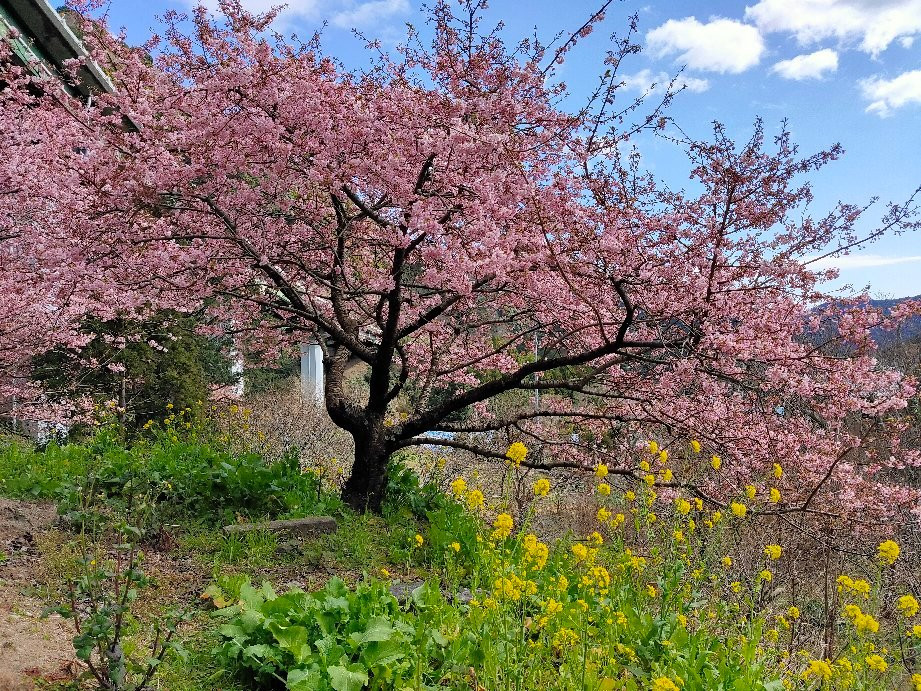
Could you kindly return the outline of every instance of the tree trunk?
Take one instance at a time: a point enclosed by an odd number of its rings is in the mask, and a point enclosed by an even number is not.
[[[351,473],[344,486],[342,493],[342,500],[356,511],[380,513],[387,485],[387,468],[390,452],[384,442],[382,433],[375,434],[365,431],[361,433],[352,433],[355,444],[355,459]]]

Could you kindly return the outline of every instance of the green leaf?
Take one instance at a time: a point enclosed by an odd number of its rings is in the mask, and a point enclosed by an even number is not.
[[[338,621],[338,617],[334,614],[330,612],[319,611],[315,613],[315,619],[323,634],[328,636],[334,634],[336,630],[336,625]]]
[[[352,664],[347,668],[340,666],[333,666],[328,668],[328,672],[330,680],[330,684],[335,691],[359,691],[367,684],[369,677],[367,673],[361,665]]]
[[[404,644],[400,641],[395,639],[384,641],[375,641],[368,644],[362,652],[361,657],[362,662],[370,669],[389,666],[406,657]]]
[[[273,621],[269,623],[268,628],[281,648],[291,653],[294,657],[297,664],[301,664],[309,658],[311,653],[311,648],[309,642],[309,632],[305,627],[299,626],[293,626],[285,627]]]
[[[260,611],[253,609],[246,609],[241,612],[239,619],[240,624],[248,634],[253,632],[262,625],[265,619],[264,615]]]
[[[286,682],[286,686],[289,691],[320,691],[326,688],[322,672],[315,665],[309,669],[293,669],[288,672]]]
[[[395,632],[388,618],[382,616],[372,617],[368,624],[365,631],[352,633],[349,637],[354,644],[359,646],[368,643],[386,641],[393,637]]]
[[[225,624],[220,626],[218,630],[221,635],[236,640],[245,640],[247,636],[247,632],[240,626],[235,624]]]

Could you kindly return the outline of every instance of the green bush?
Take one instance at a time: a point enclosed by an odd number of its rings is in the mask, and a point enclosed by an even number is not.
[[[79,445],[70,445],[60,446],[52,441],[41,452],[19,439],[0,440],[0,494],[14,498],[29,499],[50,499],[55,497],[76,478],[86,476],[92,455],[87,447]]]
[[[146,515],[145,528],[155,528],[165,523],[179,521],[213,527],[240,519],[287,518],[335,512],[342,506],[338,498],[324,491],[317,476],[302,472],[297,458],[290,454],[271,464],[255,453],[232,453],[196,429],[179,431],[174,427],[154,428],[149,436],[126,445],[118,428],[104,425],[85,445],[49,446],[41,452],[18,442],[10,442],[0,448],[0,493],[16,497],[52,498],[58,501],[60,512],[75,522],[117,514],[129,503],[135,503],[135,511]]]

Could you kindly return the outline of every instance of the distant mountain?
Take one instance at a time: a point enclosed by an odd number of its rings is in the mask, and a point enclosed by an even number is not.
[[[908,341],[921,339],[921,315],[906,320],[899,330],[891,331],[880,329],[874,329],[872,333],[874,339],[882,349],[900,341]],[[921,300],[921,296],[913,296],[900,298],[880,300],[871,300],[869,304],[883,310],[887,315],[892,308],[901,303],[910,300]]]

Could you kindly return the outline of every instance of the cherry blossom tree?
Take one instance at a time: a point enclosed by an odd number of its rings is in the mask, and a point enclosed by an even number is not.
[[[821,289],[833,272],[810,268],[816,256],[847,252],[884,232],[910,229],[917,223],[915,202],[890,206],[878,228],[861,236],[855,229],[864,209],[842,203],[822,217],[809,216],[809,176],[842,153],[839,147],[802,156],[785,129],[770,139],[757,122],[751,139],[738,146],[719,125],[706,143],[680,135],[661,104],[641,103],[622,96],[620,66],[635,51],[633,23],[624,38],[614,38],[597,86],[578,109],[556,71],[575,46],[602,21],[606,5],[582,27],[545,45],[534,38],[507,47],[499,30],[483,30],[481,0],[467,0],[456,14],[447,2],[436,3],[429,16],[431,45],[415,30],[394,56],[377,54],[371,69],[351,72],[322,52],[318,37],[305,43],[271,32],[272,15],[255,16],[228,0],[216,20],[200,7],[188,22],[171,13],[163,35],[133,50],[95,21],[84,31],[93,56],[111,76],[117,91],[81,108],[59,93],[14,90],[21,109],[3,109],[2,121],[28,121],[31,190],[47,179],[58,183],[42,192],[60,212],[54,226],[87,254],[102,286],[122,297],[105,307],[117,311],[155,302],[186,310],[204,303],[243,339],[248,336],[270,350],[313,338],[324,350],[325,404],[332,420],[355,438],[355,461],[343,495],[354,507],[378,510],[386,490],[388,458],[401,449],[427,444],[461,448],[503,461],[508,440],[522,440],[531,450],[523,465],[591,469],[601,462],[626,482],[644,478],[641,444],[650,435],[681,450],[690,438],[723,460],[719,474],[691,450],[678,476],[654,481],[672,490],[682,486],[718,506],[748,481],[765,485],[775,462],[785,469],[774,511],[847,515],[859,509],[867,522],[914,505],[917,494],[895,482],[900,468],[920,462],[915,451],[900,448],[899,412],[914,392],[914,382],[877,364],[870,330],[890,320],[859,300],[836,300]],[[663,136],[688,153],[687,189],[677,189],[645,172],[631,142],[643,136]],[[346,368],[357,359],[368,368],[369,395],[359,402],[346,395]],[[10,207],[23,203],[27,190],[4,196]]]

